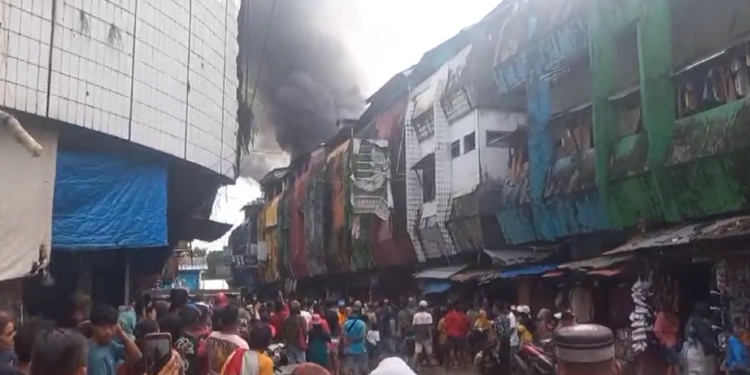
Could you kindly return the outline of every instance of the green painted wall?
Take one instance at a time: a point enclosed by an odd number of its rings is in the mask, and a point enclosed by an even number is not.
[[[601,196],[606,202],[610,218],[614,226],[625,227],[634,226],[642,219],[673,222],[750,208],[750,100],[735,102],[685,119],[675,120],[675,91],[671,78],[673,66],[672,13],[670,0],[628,0],[624,1],[593,1],[590,25],[590,49],[593,89],[594,134],[596,153],[596,181]],[[620,138],[615,137],[617,109],[607,98],[614,94],[616,74],[615,67],[617,37],[634,26],[637,34],[639,75],[643,127],[642,132]]]

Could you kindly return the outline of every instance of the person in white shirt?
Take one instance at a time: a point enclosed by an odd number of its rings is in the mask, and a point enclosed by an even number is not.
[[[414,360],[415,363],[418,367],[420,355],[424,352],[426,355],[429,363],[433,350],[432,346],[433,338],[433,317],[427,310],[428,305],[425,300],[419,302],[418,312],[414,315],[412,325],[414,332],[415,343]]]
[[[519,341],[520,343],[518,332],[518,322],[514,313],[517,308],[513,305],[508,313],[508,317],[510,322],[511,332],[509,343],[510,343],[510,362],[512,372],[516,367],[516,355],[519,350]]]

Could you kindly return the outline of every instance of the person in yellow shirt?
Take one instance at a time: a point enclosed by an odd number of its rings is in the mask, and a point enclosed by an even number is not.
[[[346,306],[344,300],[339,300],[337,304],[338,308],[338,311],[337,311],[339,323],[341,325],[345,324],[345,323],[348,319],[349,314]]]
[[[265,354],[265,351],[271,343],[272,337],[271,326],[265,323],[254,323],[249,331],[248,344],[249,349],[238,349],[229,356],[222,367],[221,375],[250,375],[254,374],[261,375],[274,375],[274,368],[273,360]]]

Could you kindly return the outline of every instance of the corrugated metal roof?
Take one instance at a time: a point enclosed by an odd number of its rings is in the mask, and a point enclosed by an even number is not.
[[[705,225],[703,224],[689,224],[659,231],[651,232],[634,238],[622,245],[603,254],[608,255],[635,251],[648,248],[680,245],[688,243],[694,237],[699,226]]]
[[[456,265],[440,267],[424,270],[419,272],[414,275],[414,278],[425,278],[444,279],[448,279],[460,272],[468,267],[465,263],[460,265]]]
[[[557,268],[557,265],[531,265],[529,266],[511,270],[501,271],[498,273],[499,277],[504,278],[513,278],[521,276],[527,276],[540,275],[549,271]]]
[[[509,266],[519,264],[535,262],[550,256],[555,250],[546,251],[544,250],[530,250],[517,249],[495,250],[484,249],[484,252],[495,262],[505,266]]]
[[[605,253],[607,255],[629,252],[650,248],[683,245],[695,240],[705,240],[720,239],[750,234],[750,215],[744,215],[727,218],[688,224],[659,231],[652,232],[639,236],[616,248]]]
[[[475,280],[479,280],[496,273],[496,271],[492,270],[468,270],[466,271],[460,272],[452,276],[451,280],[459,282],[465,282]]]
[[[701,230],[700,239],[719,239],[743,235],[750,234],[750,215],[746,216],[738,216],[730,218],[718,220],[713,223],[706,226]]]
[[[559,266],[560,269],[569,269],[573,270],[584,269],[594,269],[605,268],[613,265],[619,263],[627,261],[633,258],[636,255],[622,255],[618,256],[603,256],[585,260],[566,263]]]

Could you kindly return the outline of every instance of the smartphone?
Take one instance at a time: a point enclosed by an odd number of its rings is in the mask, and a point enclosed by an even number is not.
[[[172,355],[172,339],[170,333],[163,333],[153,333],[145,335],[142,355],[145,361],[146,374],[150,375],[155,375],[159,373],[170,360]]]

